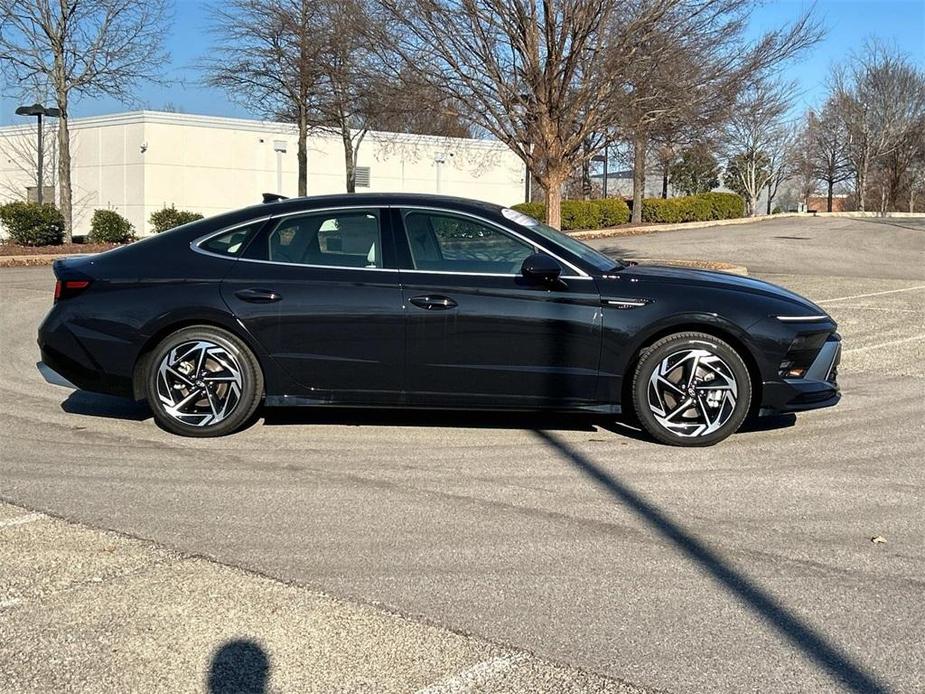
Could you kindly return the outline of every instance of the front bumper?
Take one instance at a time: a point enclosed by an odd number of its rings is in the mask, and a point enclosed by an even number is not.
[[[759,412],[761,416],[810,410],[834,406],[838,403],[841,397],[837,377],[837,371],[841,354],[841,337],[835,332],[825,342],[803,378],[795,379],[782,379],[764,382],[762,386],[762,404]]]

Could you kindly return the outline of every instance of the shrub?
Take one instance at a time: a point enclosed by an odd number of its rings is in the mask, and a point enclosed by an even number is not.
[[[88,236],[88,241],[92,243],[126,243],[134,239],[134,227],[129,221],[115,211],[106,209],[96,209],[93,214],[91,222],[91,229]]]
[[[600,209],[600,228],[606,228],[629,222],[630,217],[630,210],[625,200],[621,198],[605,198],[595,202]]]
[[[62,242],[64,231],[64,219],[59,210],[51,204],[40,204],[17,201],[0,206],[0,220],[14,242],[21,245],[36,246],[56,245]]]
[[[511,208],[529,216],[539,221],[544,222],[546,217],[545,212],[545,207],[544,203],[528,202],[512,205]]]
[[[173,204],[169,207],[165,207],[152,213],[149,219],[155,233],[160,233],[184,224],[192,222],[203,218],[203,215],[191,211],[183,210],[177,210]]]
[[[725,219],[738,218],[744,216],[745,211],[745,207],[743,198],[737,194],[733,193],[711,192],[698,196],[710,202],[711,208],[711,215],[710,219]]]
[[[601,209],[594,201],[572,200],[563,200],[561,204],[561,226],[562,230],[571,230],[600,228],[599,225],[601,214]]]

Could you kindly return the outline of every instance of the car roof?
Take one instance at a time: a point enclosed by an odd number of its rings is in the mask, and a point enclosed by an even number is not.
[[[361,205],[379,206],[402,205],[433,206],[445,207],[449,209],[468,210],[498,214],[502,210],[503,206],[487,202],[458,197],[432,194],[392,192],[376,192],[372,193],[334,194],[288,198],[266,203],[262,203],[246,208],[250,211],[274,214],[334,206],[348,205],[352,206]]]

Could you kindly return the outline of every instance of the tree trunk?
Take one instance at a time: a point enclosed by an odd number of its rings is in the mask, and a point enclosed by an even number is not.
[[[547,175],[543,182],[545,195],[546,223],[556,229],[561,229],[561,186],[565,176],[557,174],[551,175]]]
[[[58,125],[58,163],[59,209],[64,219],[65,228],[64,235],[64,243],[71,243],[73,238],[71,162],[68,116],[67,107],[68,96],[66,91],[58,90],[57,101],[60,114]]]
[[[772,202],[773,198],[772,189],[772,183],[773,182],[769,181],[767,187],[767,191],[768,195],[766,213],[767,215],[771,215],[772,211]]]
[[[634,153],[633,170],[633,200],[632,215],[631,219],[632,223],[638,224],[642,222],[642,211],[645,182],[646,147],[647,143],[644,135],[636,132],[633,142]]]
[[[350,128],[342,122],[341,127],[341,135],[344,148],[345,158],[346,190],[347,193],[356,193],[356,164],[354,154],[353,143]]]
[[[302,110],[299,115],[298,124],[298,143],[297,150],[298,186],[297,190],[298,196],[302,197],[307,195],[307,137],[308,133],[307,114]]]
[[[668,194],[669,174],[667,164],[663,171],[662,182],[662,191],[661,196],[664,200],[668,198]]]
[[[864,201],[866,190],[866,173],[867,165],[866,161],[856,176],[856,186],[857,204],[858,210],[862,212],[865,211],[865,201]]]
[[[759,212],[759,197],[760,193],[750,193],[749,202],[750,216],[758,216]]]
[[[834,182],[831,178],[827,182],[827,212],[833,212],[833,196]]]
[[[583,143],[582,185],[582,200],[590,200],[592,196],[592,191],[590,153],[589,143],[586,138]]]
[[[915,191],[915,187],[912,185],[910,185],[909,209],[910,214],[914,212]]]

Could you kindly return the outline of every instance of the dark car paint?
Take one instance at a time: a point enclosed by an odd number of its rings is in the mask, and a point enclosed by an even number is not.
[[[640,348],[662,335],[682,329],[697,329],[717,333],[741,348],[761,387],[761,405],[767,410],[801,409],[807,403],[833,404],[839,398],[836,384],[780,378],[778,369],[796,335],[835,332],[835,322],[783,323],[776,315],[825,315],[818,306],[794,293],[759,280],[716,272],[633,265],[602,273],[561,247],[551,248],[548,240],[504,217],[499,206],[453,198],[403,194],[368,194],[295,199],[263,204],[196,222],[112,251],[55,263],[58,279],[92,279],[90,287],[76,297],[56,303],[39,330],[43,361],[83,389],[140,397],[138,371],[147,352],[168,332],[191,323],[212,323],[236,333],[254,352],[264,372],[267,404],[393,405],[519,409],[546,408],[619,412],[625,381]],[[258,261],[251,247],[240,258],[220,257],[191,249],[192,242],[229,227],[293,213],[335,207],[378,208],[382,219],[384,269],[311,267]],[[556,286],[538,285],[521,276],[456,275],[413,271],[397,207],[436,208],[475,216],[517,233],[584,272],[585,278],[568,269]],[[421,308],[410,300],[433,296],[450,298],[456,305],[448,310]],[[277,292],[280,300],[256,303],[237,298],[241,289]],[[793,401],[809,391],[802,406]],[[251,237],[267,233],[269,222]]]

